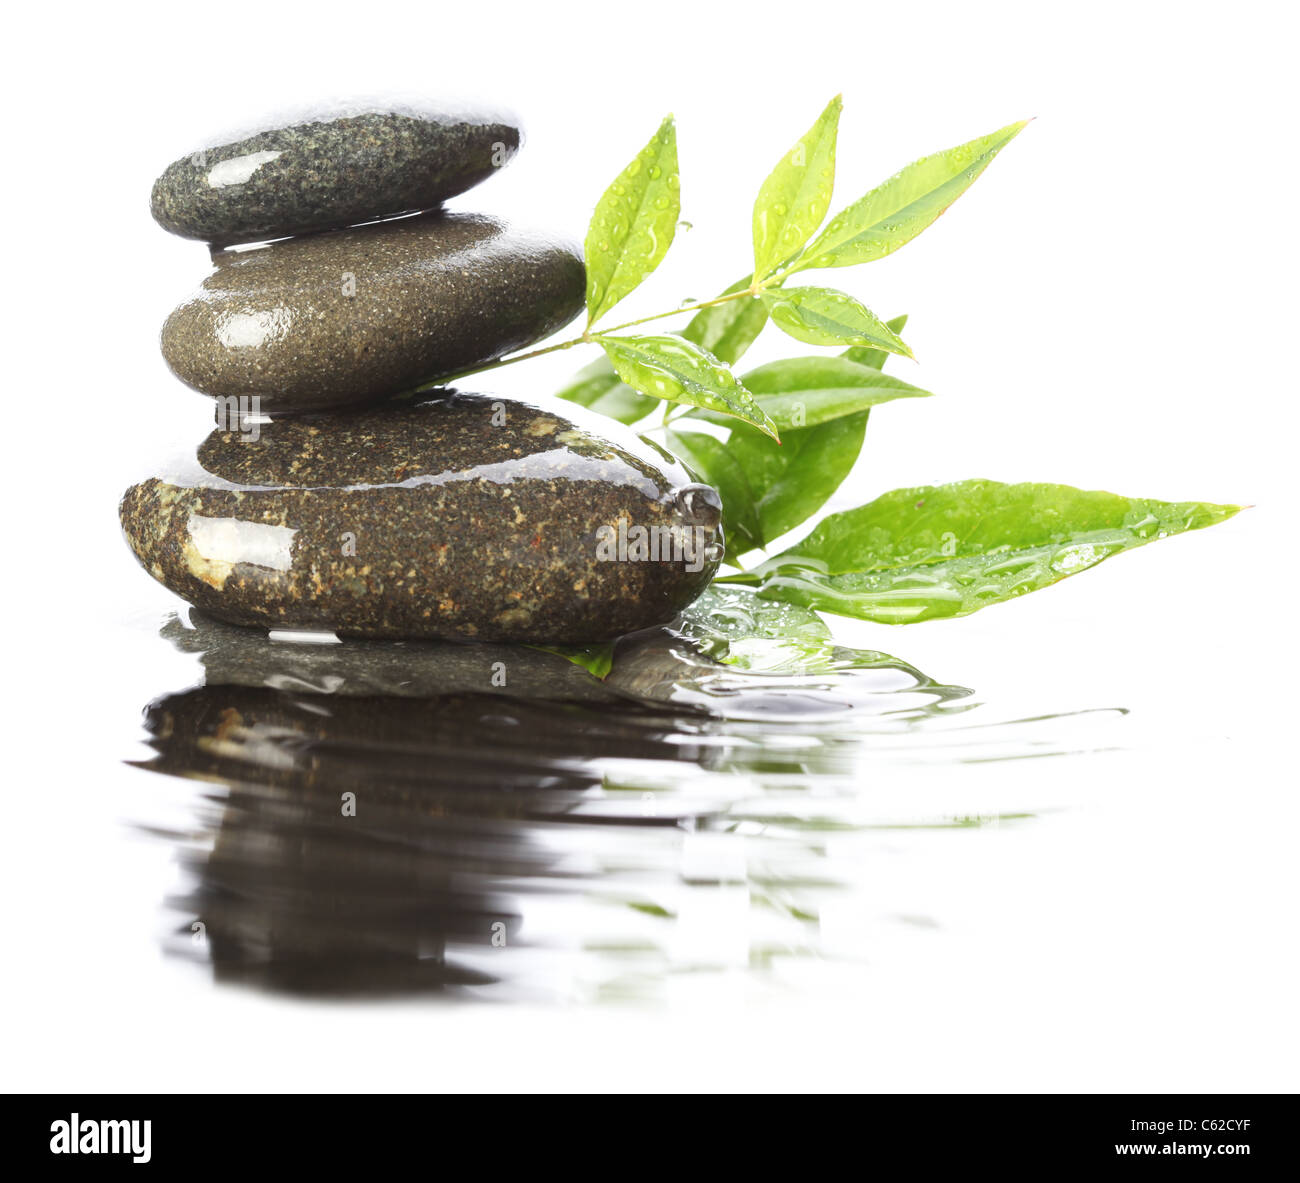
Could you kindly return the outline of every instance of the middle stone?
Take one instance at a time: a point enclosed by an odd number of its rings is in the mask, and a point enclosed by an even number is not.
[[[212,397],[258,396],[261,412],[270,414],[332,408],[373,401],[430,379],[461,373],[542,339],[572,320],[584,304],[585,272],[577,248],[556,238],[515,230],[494,218],[478,215],[436,213],[301,237],[250,249],[214,254],[215,269],[195,295],[176,308],[163,326],[161,341],[165,361],[183,382]]]

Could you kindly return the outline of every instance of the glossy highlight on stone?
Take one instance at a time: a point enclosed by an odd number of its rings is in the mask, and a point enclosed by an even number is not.
[[[339,227],[432,208],[480,183],[514,156],[522,140],[518,122],[513,117],[482,112],[455,112],[424,103],[380,103],[355,103],[281,118],[276,125],[228,137],[174,161],[155,181],[151,196],[151,214],[172,233],[221,245],[250,242]]]
[[[706,588],[722,556],[719,500],[708,486],[690,485],[684,471],[622,430],[614,443],[552,413],[510,400],[446,391],[407,406],[271,420],[249,433],[214,431],[197,450],[197,463],[132,486],[119,510],[127,540],[145,568],[160,582],[205,612],[231,623],[366,637],[463,639],[578,644],[607,640],[671,620]]]
[[[202,393],[221,398],[258,397],[261,411],[270,414],[361,404],[408,389],[426,380],[463,372],[541,339],[568,323],[583,307],[585,274],[577,247],[545,235],[518,230],[490,217],[464,214],[430,214],[369,226],[317,234],[216,256],[216,268],[196,293],[173,311],[161,333],[162,354],[177,377]]]

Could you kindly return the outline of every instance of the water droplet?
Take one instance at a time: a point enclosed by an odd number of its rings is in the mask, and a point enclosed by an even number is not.
[[[715,529],[721,520],[722,504],[715,490],[709,486],[700,484],[692,484],[680,488],[675,495],[675,502],[680,515],[690,524]]]

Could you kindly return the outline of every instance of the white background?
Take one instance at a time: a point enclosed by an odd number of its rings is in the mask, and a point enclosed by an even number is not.
[[[1295,18],[1283,4],[651,4],[336,5],[47,6],[10,13],[5,89],[7,577],[5,814],[1,824],[5,970],[3,1086],[10,1089],[780,1088],[1145,1090],[1295,1088],[1294,524],[1296,192]],[[1036,597],[959,621],[853,634],[994,696],[1041,684],[1132,707],[1162,743],[1094,786],[1079,769],[1063,794],[1090,802],[1017,844],[1000,835],[975,868],[934,857],[907,865],[915,887],[945,888],[950,928],[941,940],[886,949],[870,994],[649,1008],[333,1008],[198,986],[163,969],[152,917],[168,878],[162,850],[123,834],[120,768],[139,707],[162,688],[131,621],[157,615],[169,600],[134,568],[116,527],[116,498],[159,454],[206,431],[211,409],[168,375],[156,350],[157,326],[206,269],[204,248],[163,234],[147,215],[151,179],[211,129],[314,98],[393,91],[485,99],[522,113],[529,141],[509,170],[456,202],[582,235],[594,199],[669,110],[678,118],[686,232],[659,273],[626,304],[629,316],[712,294],[748,270],[749,206],[762,177],[837,91],[843,91],[837,207],[913,158],[1026,117],[1037,117],[952,210],[917,242],[871,267],[825,274],[887,317],[905,311],[920,364],[895,371],[940,395],[876,413],[852,500],[895,486],[969,477],[1053,480],[1136,495],[1255,504],[1231,524],[1141,551]],[[572,369],[573,354],[501,373],[501,390],[541,397]],[[757,361],[786,347],[774,334],[754,351]]]

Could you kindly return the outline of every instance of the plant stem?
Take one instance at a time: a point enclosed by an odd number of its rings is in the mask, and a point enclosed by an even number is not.
[[[422,382],[413,389],[417,392],[442,387],[461,378],[513,364],[522,361],[571,348],[587,341],[589,337],[585,335],[570,340],[509,357],[500,359],[482,366],[455,374]]]
[[[606,330],[601,330],[601,333],[611,333],[620,331],[646,323],[672,316],[678,313],[693,312],[752,295],[749,289],[745,290],[720,296],[710,300],[692,303],[672,310],[651,315],[627,322]]]
[[[544,355],[565,350],[584,343],[594,343],[597,335],[613,333],[681,313],[692,313],[738,299],[754,296],[753,289],[745,289],[738,292],[726,294],[710,300],[693,303],[670,310],[629,321],[593,334],[590,327],[581,335],[566,341],[500,359],[457,374],[420,383],[413,390],[418,392],[446,385],[461,378],[493,370]]]

